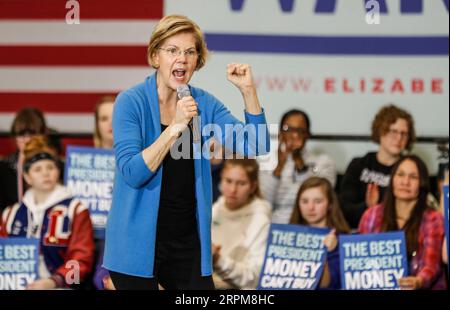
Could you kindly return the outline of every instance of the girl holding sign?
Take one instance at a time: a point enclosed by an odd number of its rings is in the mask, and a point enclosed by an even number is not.
[[[341,288],[340,279],[339,258],[338,243],[336,234],[345,234],[351,232],[340,208],[338,200],[331,184],[327,179],[318,177],[311,177],[302,184],[297,195],[295,207],[291,217],[290,223],[304,225],[319,228],[327,228],[332,230],[323,241],[327,249],[327,260],[319,287],[322,289],[332,289],[337,290]]]
[[[17,237],[38,238],[40,242],[39,275],[40,279],[28,285],[28,289],[42,290],[68,286],[72,284],[78,284],[83,281],[92,268],[93,262],[94,247],[92,226],[88,210],[78,200],[74,199],[69,191],[59,184],[60,171],[57,164],[57,157],[53,149],[49,147],[44,137],[34,137],[25,145],[24,176],[25,180],[30,187],[25,193],[22,202],[18,203],[4,211],[1,218],[0,237]]]
[[[427,204],[427,197],[429,193],[429,176],[426,166],[422,160],[414,155],[408,155],[399,160],[397,164],[393,167],[391,180],[383,203],[369,208],[364,214],[359,225],[359,233],[376,233],[402,230],[405,232],[408,260],[410,267],[410,276],[400,279],[399,284],[401,288],[410,290],[421,289],[446,289],[446,283],[441,253],[444,236],[444,222],[442,214]]]

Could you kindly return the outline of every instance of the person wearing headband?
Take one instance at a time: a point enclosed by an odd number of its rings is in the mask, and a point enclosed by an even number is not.
[[[36,238],[40,240],[39,271],[39,278],[33,282],[27,284],[27,289],[42,290],[60,288],[75,287],[79,283],[70,280],[78,278],[82,282],[91,271],[94,257],[93,231],[88,209],[78,200],[74,198],[67,188],[59,184],[60,171],[57,156],[53,149],[46,144],[46,139],[41,136],[31,137],[25,146],[24,153],[23,176],[29,188],[25,193],[21,202],[5,209],[2,214],[0,224],[0,237],[9,237]],[[79,266],[77,277],[72,277],[73,271],[72,264],[67,264],[69,261]],[[68,223],[62,226],[61,223]]]

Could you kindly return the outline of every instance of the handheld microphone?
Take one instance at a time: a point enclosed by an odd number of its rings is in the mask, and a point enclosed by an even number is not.
[[[200,121],[198,115],[194,116],[189,124],[191,128],[193,137],[193,143],[197,143],[201,141],[200,132]],[[188,86],[186,84],[182,84],[177,87],[177,95],[179,99],[181,99],[185,97],[191,96],[190,90]]]

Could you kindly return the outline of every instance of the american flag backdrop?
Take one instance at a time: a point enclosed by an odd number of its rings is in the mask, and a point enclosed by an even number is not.
[[[292,108],[306,110],[313,122],[313,134],[354,136],[369,135],[372,118],[381,106],[392,102],[412,112],[419,136],[448,137],[449,82],[448,63],[448,0],[380,0],[381,22],[376,25],[367,23],[365,1],[361,0],[90,0],[77,0],[80,5],[80,25],[66,24],[67,4],[75,0],[0,0],[0,157],[5,154],[3,141],[16,111],[26,106],[35,106],[43,110],[50,126],[62,132],[93,133],[93,106],[102,95],[115,93],[139,83],[152,72],[146,61],[146,47],[155,24],[165,15],[176,13],[186,15],[197,23],[203,31],[211,54],[206,67],[196,74],[192,84],[216,95],[237,117],[242,116],[242,99],[236,88],[226,81],[225,68],[229,62],[251,63],[259,97],[266,109],[267,122],[276,125],[284,112]],[[358,156],[374,146],[367,140],[363,143],[351,140],[334,143],[315,141],[313,146],[334,156],[340,172],[344,171],[351,158]],[[435,144],[422,146],[430,167],[437,167]]]
[[[50,126],[68,132],[93,132],[93,108],[97,100],[104,95],[116,93],[142,81],[151,71],[146,59],[146,47],[155,24],[163,15],[163,0],[78,0],[80,7],[80,24],[66,24],[66,15],[72,7],[66,8],[66,0],[0,0],[0,132],[8,132],[15,112],[24,107],[34,106],[43,110]]]

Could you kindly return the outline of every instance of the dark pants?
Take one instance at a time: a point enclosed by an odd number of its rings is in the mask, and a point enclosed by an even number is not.
[[[158,290],[158,282],[165,290],[214,290],[214,284],[211,276],[201,277],[201,267],[200,246],[197,233],[195,232],[181,236],[172,236],[162,233],[158,233],[155,251],[155,255],[154,278],[148,278],[138,277],[110,271],[110,275],[115,288],[119,290]]]

